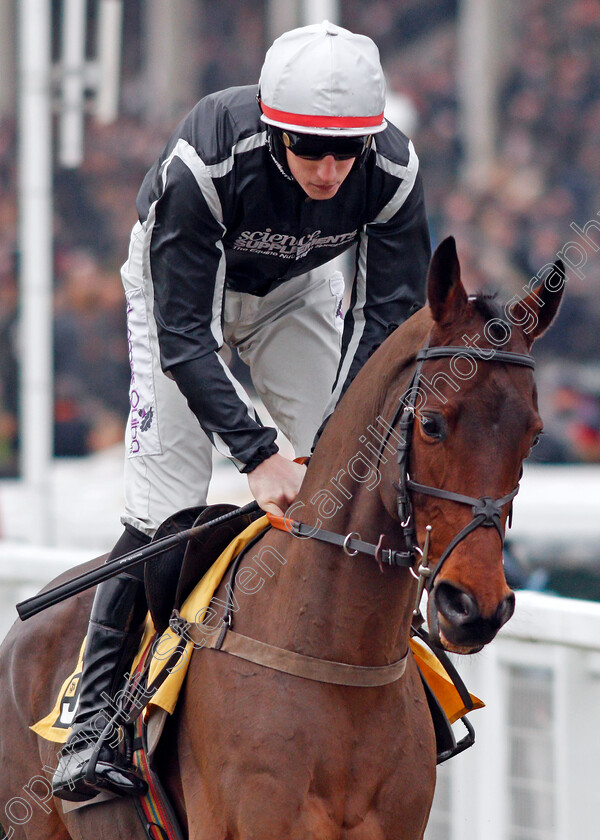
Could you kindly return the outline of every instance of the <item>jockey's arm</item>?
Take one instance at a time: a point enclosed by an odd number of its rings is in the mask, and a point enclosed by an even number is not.
[[[329,415],[366,361],[374,345],[380,344],[386,337],[390,323],[401,324],[408,318],[413,304],[424,299],[425,278],[431,254],[429,232],[424,200],[422,180],[417,170],[412,188],[398,210],[384,222],[375,221],[366,225],[359,235],[358,249],[365,257],[357,261],[350,307],[345,317],[341,360],[336,383],[325,416]],[[394,208],[394,200],[388,203]]]
[[[191,171],[176,157],[168,168],[160,197],[153,206],[154,222],[149,251],[150,268],[154,292],[154,310],[162,369],[175,381],[206,434],[221,454],[231,459],[241,472],[249,472],[278,450],[275,429],[263,426],[242,386],[228,369],[218,353],[223,341],[221,324],[224,289],[221,239],[224,227],[214,216]]]

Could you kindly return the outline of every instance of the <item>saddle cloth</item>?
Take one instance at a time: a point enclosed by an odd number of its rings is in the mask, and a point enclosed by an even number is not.
[[[180,615],[192,624],[206,615],[213,596],[232,561],[252,540],[269,527],[267,517],[262,517],[252,523],[234,539],[201,579],[181,608]],[[467,709],[451,679],[435,656],[416,639],[410,638],[410,645],[412,653],[423,677],[437,698],[450,723],[457,721],[469,711],[483,707],[484,703],[472,694],[473,709]],[[61,686],[53,708],[49,714],[30,728],[46,740],[58,743],[65,743],[75,715],[79,680],[81,674],[85,638],[81,646],[78,660],[73,671]],[[188,642],[178,662],[170,666],[171,672],[153,697],[145,711],[146,721],[156,709],[162,709],[171,715],[175,709],[179,694],[184,681],[194,645]],[[150,667],[148,682],[152,683],[160,674],[182,638],[168,627],[160,638],[153,642],[154,657]],[[140,650],[131,670],[134,673],[141,656],[151,642],[156,632],[148,615]]]

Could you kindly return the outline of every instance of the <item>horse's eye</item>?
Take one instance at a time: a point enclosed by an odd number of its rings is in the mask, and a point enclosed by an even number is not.
[[[533,449],[537,446],[540,441],[541,437],[543,433],[541,430],[540,432],[535,434],[531,441],[529,449],[525,457],[528,458],[532,456]],[[535,454],[533,457],[535,458]]]
[[[420,416],[421,428],[425,436],[433,440],[444,440],[446,428],[443,415],[439,414],[422,414]]]

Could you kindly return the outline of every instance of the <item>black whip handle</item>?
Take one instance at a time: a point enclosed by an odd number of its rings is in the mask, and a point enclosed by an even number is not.
[[[125,571],[163,553],[179,544],[194,538],[216,526],[240,515],[254,513],[260,509],[258,502],[254,501],[205,523],[165,537],[90,571],[81,574],[66,582],[25,600],[15,605],[21,620],[26,620],[38,613]]]

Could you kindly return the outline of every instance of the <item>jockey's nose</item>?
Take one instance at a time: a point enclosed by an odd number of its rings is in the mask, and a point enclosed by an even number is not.
[[[325,182],[334,182],[337,178],[338,161],[331,155],[327,155],[319,160],[319,164],[317,173],[321,180]]]

